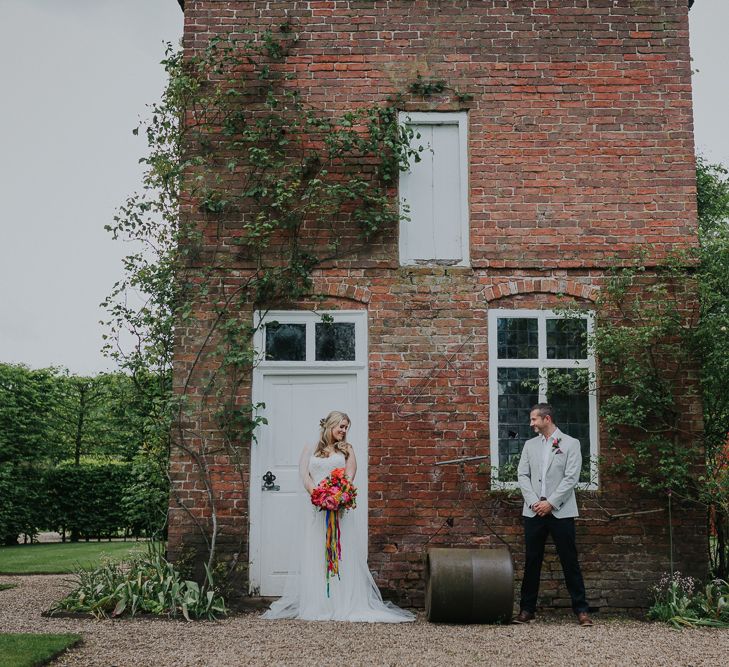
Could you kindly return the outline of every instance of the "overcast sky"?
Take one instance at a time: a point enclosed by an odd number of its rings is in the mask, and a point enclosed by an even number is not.
[[[160,62],[166,41],[179,42],[183,16],[175,0],[0,0],[0,70],[3,96],[0,113],[0,362],[21,362],[35,368],[57,365],[85,375],[113,368],[100,354],[102,328],[97,322],[105,316],[99,305],[121,274],[121,258],[128,250],[103,231],[126,196],[139,187],[141,173],[137,160],[145,151],[144,138],[131,135],[148,104],[158,98],[165,82]],[[691,35],[694,75],[695,132],[697,148],[712,160],[729,164],[728,90],[729,42],[725,34],[729,19],[729,0],[697,0],[691,12]]]

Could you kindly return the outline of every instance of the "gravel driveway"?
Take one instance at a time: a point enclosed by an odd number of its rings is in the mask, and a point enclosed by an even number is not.
[[[343,663],[351,665],[537,665],[541,667],[573,665],[630,665],[671,666],[726,665],[729,660],[729,630],[673,630],[666,626],[623,619],[597,617],[594,628],[581,628],[568,618],[549,618],[527,626],[455,626],[428,624],[421,616],[416,623],[399,625],[262,621],[257,613],[240,615],[217,622],[182,622],[144,619],[104,620],[42,617],[39,613],[62,595],[67,585],[63,576],[1,576],[0,583],[18,583],[17,588],[0,592],[0,632],[73,632],[83,635],[83,643],[57,660],[54,665],[137,667],[151,666],[308,665]]]

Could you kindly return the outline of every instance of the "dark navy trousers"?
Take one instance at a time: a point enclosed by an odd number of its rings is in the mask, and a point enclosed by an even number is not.
[[[559,519],[550,514],[546,516],[524,517],[525,551],[525,566],[522,584],[520,609],[534,613],[536,609],[545,546],[547,537],[551,536],[561,563],[566,585],[572,601],[572,608],[575,614],[588,611],[585,588],[577,554],[574,518],[565,518]]]

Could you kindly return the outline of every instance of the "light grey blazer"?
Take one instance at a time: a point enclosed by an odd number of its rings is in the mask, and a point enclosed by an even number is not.
[[[530,506],[539,501],[541,488],[542,474],[546,474],[546,498],[554,508],[553,515],[557,518],[566,518],[579,516],[574,489],[578,482],[582,463],[580,444],[578,440],[558,431],[553,434],[560,438],[559,453],[552,448],[549,453],[546,471],[542,472],[543,450],[542,437],[538,436],[527,441],[523,448],[518,468],[518,481],[524,499],[523,516],[530,517],[537,516]]]

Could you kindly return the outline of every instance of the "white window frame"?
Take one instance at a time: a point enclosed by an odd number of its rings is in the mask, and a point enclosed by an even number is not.
[[[400,112],[398,117],[400,125],[457,125],[458,129],[459,155],[460,195],[461,257],[460,261],[449,262],[448,258],[417,258],[409,256],[408,247],[409,219],[401,220],[399,227],[399,258],[401,266],[408,266],[429,265],[443,263],[453,266],[470,266],[469,244],[470,240],[469,201],[468,116],[467,112]],[[398,197],[401,215],[407,216],[404,200],[400,193]],[[417,139],[413,138],[411,145],[418,147]],[[429,150],[427,146],[423,149]]]
[[[590,383],[588,397],[590,428],[590,483],[579,483],[578,488],[592,490],[596,490],[599,485],[597,459],[599,450],[597,401],[595,382],[595,359],[588,346],[587,359],[580,360],[570,359],[547,359],[547,348],[546,323],[547,319],[567,319],[561,314],[552,310],[530,309],[491,309],[488,313],[489,385],[490,419],[490,451],[492,470],[491,482],[494,489],[509,489],[518,487],[518,482],[499,482],[498,475],[499,450],[498,443],[498,389],[497,372],[499,368],[531,368],[538,367],[540,375],[538,401],[546,403],[547,387],[546,380],[541,369],[554,368],[587,368]],[[500,318],[529,318],[538,320],[538,357],[534,359],[498,359],[497,320]],[[587,321],[587,331],[588,339],[593,335],[595,320],[593,312],[579,316]],[[557,415],[557,426],[559,426],[559,415]]]
[[[316,367],[338,369],[367,367],[367,311],[325,310],[327,311],[257,311],[254,315],[254,322],[256,329],[254,336],[254,343],[257,367],[291,369]],[[315,325],[322,322],[322,315],[331,316],[333,323],[355,323],[355,360],[319,361],[315,359]],[[265,325],[274,322],[285,324],[306,324],[306,340],[305,359],[293,361],[274,361],[265,359]]]

